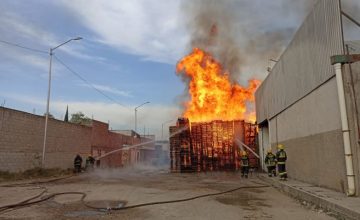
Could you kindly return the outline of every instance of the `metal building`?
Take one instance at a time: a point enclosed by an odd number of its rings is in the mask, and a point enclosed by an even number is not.
[[[289,176],[298,180],[344,192],[350,195],[359,195],[360,148],[359,143],[360,76],[360,64],[358,55],[347,55],[347,53],[360,53],[356,48],[357,42],[344,43],[342,19],[349,19],[341,10],[341,0],[319,0],[296,33],[293,39],[267,77],[256,92],[256,101],[257,121],[259,125],[259,148],[262,159],[265,155],[267,150],[270,146],[274,152],[276,147],[280,143],[285,145],[288,158],[287,167]],[[352,49],[348,50],[348,43]]]

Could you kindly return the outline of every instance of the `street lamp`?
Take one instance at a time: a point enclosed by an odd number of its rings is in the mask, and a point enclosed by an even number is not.
[[[47,101],[47,105],[45,118],[45,122],[44,139],[43,145],[42,160],[42,166],[44,169],[45,165],[45,155],[46,147],[47,129],[49,113],[50,94],[51,88],[51,79],[52,61],[53,51],[62,46],[74,40],[80,40],[83,38],[79,37],[77,37],[75,38],[69,39],[69,40],[53,48],[50,48],[50,58],[49,73],[48,88]]]
[[[137,109],[142,106],[151,102],[146,102],[142,104],[136,107],[135,107],[134,111],[135,109],[135,132],[137,132]]]
[[[164,125],[173,121],[173,119],[171,120],[169,120],[162,123],[162,133],[161,138],[163,141],[163,129]]]

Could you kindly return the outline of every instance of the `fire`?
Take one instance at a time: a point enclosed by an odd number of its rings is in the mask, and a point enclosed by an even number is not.
[[[254,93],[261,82],[255,79],[249,80],[249,84],[247,88],[245,88],[236,83],[232,83],[229,78],[229,74],[222,69],[221,64],[214,59],[210,54],[198,48],[194,48],[192,53],[184,57],[177,65],[176,70],[178,74],[183,74],[190,78],[189,87],[190,100],[185,105],[186,108],[183,116],[187,118],[192,122],[202,122],[216,120],[227,120],[244,119],[253,122],[256,120],[254,111],[247,108],[247,105],[254,105]]]

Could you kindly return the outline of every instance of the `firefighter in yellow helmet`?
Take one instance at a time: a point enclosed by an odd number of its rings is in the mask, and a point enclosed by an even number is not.
[[[277,163],[279,176],[280,176],[280,180],[285,180],[287,179],[286,164],[287,157],[286,153],[284,149],[284,145],[280,144],[278,146],[278,150],[276,154]]]
[[[246,151],[243,151],[241,157],[241,177],[243,177],[248,178],[249,170],[249,158]]]
[[[268,175],[269,177],[276,176],[276,157],[272,152],[271,148],[269,148],[267,154],[265,158],[265,163],[267,167],[268,173]]]

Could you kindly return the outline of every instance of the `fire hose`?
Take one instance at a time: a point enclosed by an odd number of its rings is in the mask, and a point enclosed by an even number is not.
[[[228,193],[236,191],[242,189],[256,188],[260,188],[271,187],[268,185],[261,185],[257,186],[245,186],[239,187],[229,190],[216,193],[210,193],[192,197],[182,199],[172,200],[163,201],[153,202],[144,203],[133,205],[121,207],[112,208],[111,210],[122,210],[136,208],[147,206],[157,205],[162,204],[166,204],[184,202],[189,201],[201,198],[208,197],[225,194]],[[84,203],[86,207],[100,209],[98,208],[89,206],[85,203]],[[103,207],[102,210],[104,210]]]
[[[56,178],[48,180],[38,181],[29,182],[25,183],[18,183],[10,184],[0,185],[0,187],[17,187],[33,185],[37,184],[41,184],[55,182],[61,180],[70,178],[76,176],[76,175],[72,174],[74,175],[71,175],[63,177]]]
[[[237,191],[241,189],[245,189],[264,188],[271,187],[268,185],[258,185],[256,186],[243,186],[228,190],[215,193],[211,193],[190,197],[182,199],[170,200],[153,202],[143,203],[127,206],[111,208],[105,207],[98,207],[92,206],[86,203],[85,199],[87,194],[83,192],[67,192],[53,193],[43,197],[43,198],[33,201],[31,200],[38,198],[44,194],[48,190],[46,189],[39,194],[35,196],[20,202],[13,204],[2,206],[0,208],[0,213],[10,209],[16,208],[20,208],[32,205],[43,202],[60,195],[67,195],[71,194],[76,195],[82,195],[80,200],[85,207],[99,211],[110,211],[124,210],[148,206],[164,204],[176,203],[189,201],[201,198],[215,196]]]

